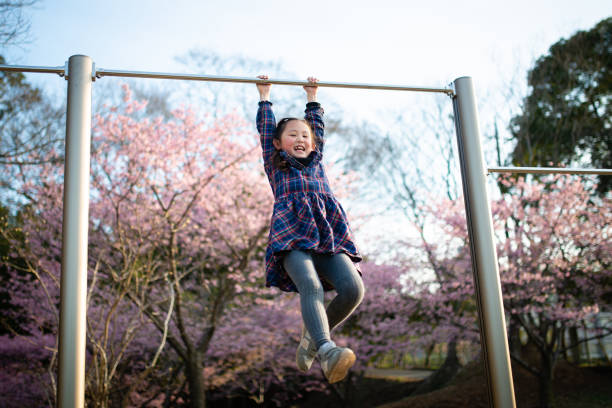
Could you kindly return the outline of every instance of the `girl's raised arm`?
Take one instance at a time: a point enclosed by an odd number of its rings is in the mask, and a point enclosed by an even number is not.
[[[313,85],[305,85],[304,89],[307,95],[307,105],[305,113],[305,118],[311,125],[315,133],[317,149],[322,153],[324,144],[324,131],[323,110],[317,100],[317,93],[318,87],[316,84],[319,80],[314,77],[308,77],[308,81]]]
[[[303,87],[306,92],[307,96],[307,101],[308,103],[313,102],[317,102],[317,93],[318,87],[316,84],[319,80],[315,77],[308,77],[307,79],[310,84]]]
[[[260,135],[264,164],[267,167],[271,162],[272,155],[275,149],[273,143],[273,138],[276,131],[276,122],[274,114],[272,110],[272,103],[269,101],[271,84],[261,84],[257,83],[257,88],[260,96],[260,100],[256,118],[257,129]],[[268,79],[268,75],[261,75],[257,77],[266,80]]]
[[[260,97],[260,101],[269,101],[270,99],[270,94],[271,84],[264,84],[258,83],[256,84]],[[266,75],[260,75],[256,77],[263,80],[267,80],[270,78]]]

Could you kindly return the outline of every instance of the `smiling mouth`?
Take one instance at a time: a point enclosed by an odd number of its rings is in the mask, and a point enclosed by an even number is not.
[[[297,146],[293,149],[296,151],[305,151],[305,148],[302,146]]]

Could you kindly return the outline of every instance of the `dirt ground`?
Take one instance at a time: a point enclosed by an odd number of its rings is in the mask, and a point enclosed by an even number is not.
[[[482,362],[473,362],[464,367],[446,387],[426,394],[411,397],[410,395],[431,372],[424,370],[369,370],[367,376],[354,383],[342,382],[331,386],[328,393],[310,393],[301,401],[288,404],[286,408],[489,408],[487,386]],[[558,408],[612,408],[612,367],[586,368],[576,367],[560,361],[555,371],[553,407]],[[517,408],[538,408],[538,383],[535,377],[520,367],[512,365]],[[247,408],[259,406],[252,401],[240,401],[211,402],[210,407],[235,408]]]
[[[612,368],[581,368],[562,362],[557,365],[555,372],[554,389],[554,407],[559,408],[601,408],[612,407]],[[381,408],[485,408],[489,406],[486,381],[482,364],[473,363],[465,367],[449,385],[439,390],[423,395],[403,398],[394,402],[376,405]],[[513,376],[517,408],[538,408],[538,388],[537,379],[525,370],[515,365],[513,369]]]

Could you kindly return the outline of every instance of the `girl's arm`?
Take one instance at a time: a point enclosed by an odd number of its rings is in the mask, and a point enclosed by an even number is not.
[[[270,94],[271,84],[259,83],[256,84],[260,97],[260,101],[269,101],[270,97]],[[266,75],[260,75],[256,77],[263,80],[267,80],[270,78]]]
[[[257,88],[260,96],[260,100],[256,118],[257,129],[260,135],[264,164],[266,167],[271,161],[272,154],[274,151],[273,138],[276,131],[276,121],[272,109],[272,103],[269,101],[271,84],[257,84]],[[266,80],[268,79],[268,75],[261,75],[257,77]]]
[[[306,91],[307,97],[307,102],[309,103],[313,102],[317,102],[317,93],[318,87],[316,84],[319,80],[315,77],[308,77],[307,79],[310,84],[304,86],[304,90]]]
[[[319,80],[314,77],[309,77],[308,81],[313,84],[304,86],[307,96],[307,104],[305,114],[305,118],[311,125],[315,133],[315,134],[317,148],[322,154],[324,145],[324,125],[323,116],[324,112],[317,100],[317,93],[318,87],[316,84]]]

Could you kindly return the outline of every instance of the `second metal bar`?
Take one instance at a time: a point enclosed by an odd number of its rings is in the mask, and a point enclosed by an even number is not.
[[[570,168],[535,167],[493,167],[487,169],[488,173],[499,173],[542,174],[582,174],[605,175],[612,175],[612,169],[592,169]]]
[[[65,67],[63,66],[54,67],[44,66],[35,66],[13,65],[0,65],[0,71],[15,72],[20,72],[43,73],[52,73],[60,75],[64,75]]]

